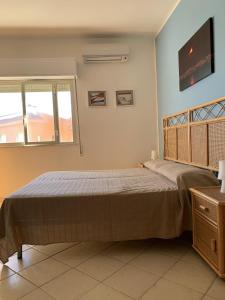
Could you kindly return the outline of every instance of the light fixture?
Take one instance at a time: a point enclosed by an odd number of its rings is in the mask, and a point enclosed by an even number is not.
[[[225,193],[225,160],[221,160],[220,162],[219,160],[219,168],[218,179],[221,180],[222,180],[221,189],[221,193]]]
[[[191,55],[193,52],[193,48],[191,47],[188,54]]]

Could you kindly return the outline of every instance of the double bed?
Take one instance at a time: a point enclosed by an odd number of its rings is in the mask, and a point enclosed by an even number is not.
[[[115,241],[154,238],[173,238],[178,236],[185,230],[191,230],[191,203],[188,188],[196,186],[218,185],[218,181],[211,171],[205,170],[199,168],[170,161],[163,161],[157,160],[145,163],[143,168],[101,171],[80,171],[48,172],[38,177],[5,199],[0,212],[0,259],[4,264],[12,254],[21,249],[21,245],[26,244],[44,245],[52,243],[80,241]]]

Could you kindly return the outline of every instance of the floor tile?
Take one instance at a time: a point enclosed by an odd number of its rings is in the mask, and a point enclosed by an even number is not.
[[[148,272],[150,272],[159,275],[163,275],[170,268],[176,263],[177,259],[178,258],[166,255],[163,255],[159,253],[158,253],[151,249],[145,251],[140,255],[130,262],[131,265],[134,265]]]
[[[37,250],[47,255],[53,255],[66,249],[78,243],[57,243],[55,244],[45,245],[35,246],[33,247]]]
[[[176,258],[180,258],[184,256],[190,249],[190,244],[188,247],[187,243],[185,243],[178,239],[174,239],[168,240],[160,239],[155,242],[153,246],[152,244],[151,250],[164,255],[168,255]]]
[[[122,262],[126,263],[133,259],[134,258],[143,251],[143,250],[146,246],[147,245],[151,243],[149,241],[141,240],[139,241],[132,241],[118,242],[108,249],[101,254],[105,255],[110,256],[121,261]]]
[[[144,241],[132,241],[109,243],[100,243],[94,242],[74,244],[70,243],[41,246],[23,245],[23,260],[18,260],[16,255],[12,256],[6,266],[0,263],[0,300],[11,300],[20,298],[26,300],[49,300],[53,299],[66,300],[127,300],[131,299],[148,300],[169,299],[184,300],[196,300],[200,299],[209,300],[225,300],[225,282],[219,279],[205,262],[190,246],[188,242],[184,243],[183,239],[167,240],[152,239]]]
[[[134,267],[127,265],[121,269],[104,282],[107,285],[135,299],[137,299],[158,280],[158,276],[153,275]]]
[[[225,300],[225,281],[219,278],[217,278],[209,290],[207,294],[207,296],[210,296],[216,299],[221,300]]]
[[[42,286],[43,290],[54,298],[58,300],[73,300],[77,299],[90,290],[96,286],[99,282],[93,279],[86,275],[85,275],[78,271],[73,269],[67,272],[48,283]]]
[[[189,250],[181,259],[181,260],[191,264],[197,265],[195,264],[202,265],[207,265],[207,264],[199,254],[193,249]]]
[[[34,289],[36,288],[35,286],[20,276],[16,274],[15,274],[4,280],[0,281],[0,299],[3,300],[12,300],[17,299],[29,293]]]
[[[88,259],[93,256],[96,255],[101,252],[111,244],[112,243],[104,243],[98,242],[100,243],[94,242],[89,242],[85,243],[81,243],[61,252],[53,256],[56,260],[60,261],[70,266],[75,267]]]
[[[43,261],[27,268],[19,272],[22,276],[36,285],[40,286],[56,277],[57,276],[67,271],[69,268],[68,266],[57,261],[53,259],[49,258],[49,259]]]
[[[22,300],[52,300],[53,298],[48,295],[43,291],[41,289],[37,289],[27,295],[19,299]]]
[[[119,261],[109,257],[101,255],[97,255],[83,263],[78,266],[77,269],[83,272],[100,281],[101,281],[105,279],[111,275],[119,269],[124,265],[123,263]]]
[[[17,255],[14,255],[8,259],[10,261],[5,264],[13,270],[13,271],[17,272],[36,263],[41,261],[47,258],[47,256],[32,248],[31,248],[23,252],[23,258],[18,260]]]
[[[22,250],[25,251],[33,247],[32,245],[28,245],[24,244],[26,245],[22,245]]]
[[[2,280],[14,274],[15,274],[12,270],[5,265],[0,262],[0,280]]]
[[[156,284],[156,285],[151,288],[141,299],[144,300],[164,300],[162,299],[171,300],[175,300],[173,299],[180,300],[198,300],[202,299],[203,295],[203,294],[200,293],[193,290],[174,283],[163,279],[160,279]]]
[[[214,272],[207,265],[191,264],[183,261],[179,261],[176,265],[171,268],[164,276],[167,279],[182,285],[200,292],[205,293],[210,286],[214,280],[216,276]]]
[[[82,297],[81,296],[81,300],[128,300],[133,299],[125,295],[121,294],[121,293],[102,284],[100,284]]]

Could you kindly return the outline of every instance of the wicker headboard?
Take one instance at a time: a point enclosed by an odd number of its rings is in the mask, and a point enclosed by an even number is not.
[[[223,97],[188,109],[186,110],[163,118],[164,146],[164,159],[176,161],[209,169],[217,171],[218,169],[218,160],[225,160],[225,97]]]

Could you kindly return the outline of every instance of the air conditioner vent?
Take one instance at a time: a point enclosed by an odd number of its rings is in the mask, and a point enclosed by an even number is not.
[[[128,60],[129,49],[127,46],[114,44],[97,44],[95,45],[91,45],[84,49],[83,54],[83,59],[84,63],[99,63],[118,62],[127,62]]]

